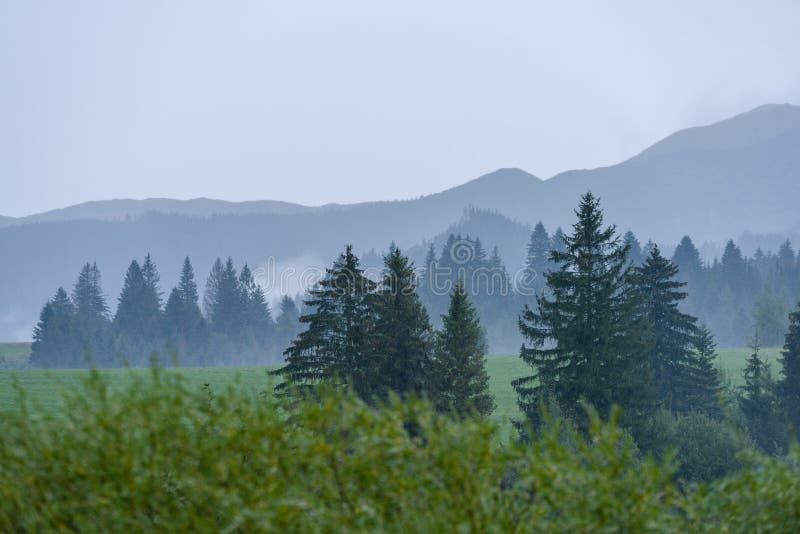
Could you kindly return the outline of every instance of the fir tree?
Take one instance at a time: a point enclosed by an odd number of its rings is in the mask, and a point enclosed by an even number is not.
[[[81,355],[76,354],[69,366],[79,366],[87,363],[87,357],[94,365],[107,366],[115,363],[110,358],[110,328],[109,311],[101,285],[101,275],[96,263],[86,263],[81,270],[72,293],[72,301],[75,307],[74,336],[81,348]]]
[[[218,334],[226,337],[234,343],[239,343],[245,325],[247,304],[242,289],[241,282],[230,256],[220,270],[216,263],[209,278],[210,295],[207,301],[208,308],[207,313],[211,329]]]
[[[299,312],[294,300],[291,297],[284,295],[281,300],[279,306],[280,313],[277,318],[276,327],[276,345],[282,349],[286,349],[295,338],[300,331]]]
[[[551,250],[562,253],[566,251],[566,246],[565,235],[561,227],[558,227],[552,236],[551,241]]]
[[[788,331],[785,337],[785,342],[780,360],[781,370],[781,376],[778,386],[778,392],[782,407],[788,417],[795,436],[800,440],[800,302],[794,312],[790,314]]]
[[[120,296],[116,314],[113,321],[113,326],[116,337],[116,350],[122,356],[129,359],[133,365],[147,364],[148,358],[161,334],[160,312],[154,276],[154,266],[150,262],[149,279],[145,279],[144,274],[138,262],[134,260],[128,268]]]
[[[474,413],[484,416],[490,415],[494,408],[494,400],[489,389],[489,377],[485,367],[485,358],[486,348],[484,336],[476,310],[470,302],[462,283],[459,279],[451,295],[448,313],[442,316],[443,328],[437,335],[435,355],[431,367],[432,394],[435,406],[441,411],[451,411],[462,417]]]
[[[659,248],[654,244],[649,255],[641,266],[635,268],[632,274],[634,292],[650,331],[647,352],[650,358],[650,366],[659,391],[659,396],[667,408],[674,412],[689,412],[694,408],[686,403],[693,380],[694,347],[697,336],[696,318],[679,311],[679,305],[688,295],[681,290],[686,284],[675,280],[678,270],[677,266],[660,254]]]
[[[223,274],[224,266],[219,256],[215,261],[209,274],[206,283],[206,287],[204,295],[203,308],[206,318],[211,318],[213,313],[213,309],[216,305],[217,295]]]
[[[645,260],[640,243],[632,231],[627,231],[623,239],[625,245],[629,247],[629,251],[628,256],[631,263],[635,266],[641,265]]]
[[[638,348],[631,347],[631,333],[626,330],[630,305],[626,299],[627,263],[628,248],[621,244],[613,226],[603,229],[603,216],[598,200],[590,192],[583,196],[576,213],[578,220],[573,227],[573,234],[564,238],[565,252],[553,251],[550,256],[559,268],[546,274],[549,296],[537,298],[538,309],[525,308],[519,322],[520,329],[528,344],[522,347],[520,357],[534,369],[534,375],[513,381],[520,408],[533,421],[537,420],[540,403],[554,401],[565,414],[578,418],[583,415],[578,402],[584,399],[605,414],[615,402],[625,407],[632,402],[630,395],[638,387],[629,380],[639,380],[641,373],[631,371],[642,362],[634,361]]]
[[[244,328],[246,337],[250,339],[251,344],[259,353],[263,353],[268,347],[274,336],[274,323],[272,319],[271,312],[262,287],[256,282],[249,267],[245,264],[240,274],[240,284],[242,295],[244,315]]]
[[[524,288],[530,294],[539,294],[545,286],[545,273],[550,269],[550,251],[553,250],[553,244],[543,224],[540,221],[534,228],[527,246],[527,251],[525,263],[523,280]]]
[[[278,392],[284,392],[291,386],[301,393],[308,385],[322,381],[351,384],[355,393],[363,399],[369,400],[373,397],[380,367],[380,362],[373,352],[370,334],[372,330],[373,312],[372,293],[376,284],[364,276],[357,257],[349,244],[315,288],[309,291],[309,298],[305,302],[310,312],[300,317],[300,321],[308,326],[285,352],[287,364],[273,373],[285,376],[286,381],[277,386]]]
[[[779,415],[778,403],[775,393],[775,386],[772,380],[769,365],[760,357],[760,349],[757,336],[752,345],[753,352],[748,359],[743,373],[744,381],[739,398],[739,403],[751,437],[757,446],[763,451],[769,454],[781,454],[785,449],[785,430]]]
[[[35,367],[47,367],[52,368],[72,366],[77,363],[80,352],[80,347],[75,338],[74,331],[75,309],[66,292],[63,288],[59,288],[53,298],[46,303],[41,312],[39,321],[34,329],[31,349],[30,364]]]
[[[176,351],[179,358],[189,357],[192,363],[199,363],[202,344],[206,338],[206,330],[207,326],[200,310],[198,302],[198,289],[195,281],[194,272],[190,260],[187,256],[184,261],[178,285],[170,293],[164,312],[164,330],[166,337],[171,343]]]
[[[723,412],[720,403],[720,394],[722,390],[721,376],[715,366],[716,354],[716,344],[712,333],[704,324],[697,328],[694,344],[696,349],[690,360],[685,404],[688,410],[698,411],[715,418],[722,418]]]
[[[390,391],[403,395],[410,393],[421,394],[424,390],[429,367],[432,331],[428,315],[415,290],[415,275],[413,266],[397,247],[393,246],[384,258],[384,270],[383,277],[374,302],[374,318],[373,351],[381,360],[379,392]]]

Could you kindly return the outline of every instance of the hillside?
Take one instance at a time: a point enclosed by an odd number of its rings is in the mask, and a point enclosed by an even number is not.
[[[8,261],[0,263],[0,340],[27,340],[42,304],[59,285],[71,286],[82,262],[97,260],[113,307],[123,272],[130,260],[151,252],[160,268],[164,287],[172,285],[184,255],[192,256],[201,286],[215,257],[231,255],[239,264],[263,265],[273,257],[279,266],[323,268],[346,243],[353,243],[359,251],[384,251],[392,240],[405,250],[449,233],[448,227],[480,237],[488,249],[497,244],[510,269],[521,263],[524,227],[542,220],[549,230],[571,226],[577,198],[589,188],[602,197],[607,219],[622,230],[633,229],[642,240],[650,238],[671,246],[687,233],[699,244],[708,241],[718,242],[744,233],[770,235],[774,241],[800,227],[797,200],[800,196],[800,106],[766,105],[716,124],[679,131],[624,162],[610,167],[565,172],[545,181],[518,169],[501,169],[443,192],[410,200],[310,207],[275,201],[229,202],[206,199],[181,201],[168,199],[120,200],[87,203],[15,220],[0,229],[0,245]],[[468,205],[496,212],[517,223],[481,226],[459,221]]]

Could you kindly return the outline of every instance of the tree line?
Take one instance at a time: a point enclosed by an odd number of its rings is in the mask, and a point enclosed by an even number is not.
[[[643,452],[665,455],[668,447],[683,445],[683,455],[697,455],[697,448],[713,442],[712,457],[696,458],[685,478],[715,478],[736,465],[737,437],[727,423],[740,423],[759,450],[781,455],[800,424],[800,307],[791,317],[781,364],[781,379],[774,382],[756,344],[743,374],[744,386],[734,389],[726,387],[716,363],[716,343],[709,329],[681,308],[688,296],[677,265],[653,245],[638,265],[631,260],[631,241],[617,234],[614,226],[605,226],[599,200],[588,192],[581,200],[571,235],[561,234],[558,248],[543,239],[540,247],[549,247],[536,301],[524,306],[516,324],[525,340],[519,355],[533,372],[512,382],[524,420],[516,422],[523,435],[542,427],[544,414],[554,415],[588,432],[587,404],[605,415],[616,405],[622,408],[621,422]],[[476,310],[468,302],[465,288],[470,259],[461,263],[442,328],[430,344],[431,327],[409,262],[395,247],[385,258],[384,279],[377,284],[365,277],[349,246],[305,302],[311,312],[300,319],[309,326],[286,351],[287,364],[273,373],[286,378],[277,388],[280,394],[302,393],[321,381],[348,388],[367,401],[383,398],[387,393],[428,395],[438,408],[464,414],[473,408],[484,416],[491,411]],[[423,270],[418,286],[432,283]]]
[[[412,262],[393,244],[385,258],[381,280],[376,282],[367,277],[351,247],[347,247],[309,294],[304,307],[309,311],[299,318],[306,326],[285,352],[286,364],[272,373],[286,379],[275,388],[279,395],[301,396],[322,381],[348,389],[369,403],[384,399],[389,395],[428,397],[437,409],[463,416],[472,413],[488,416],[494,408],[494,400],[489,390],[489,378],[485,368],[485,336],[476,311],[467,295],[463,279],[458,279],[450,291],[448,311],[441,316],[442,328],[437,331],[432,328],[428,313],[417,291],[417,278]]]
[[[184,260],[179,281],[164,301],[156,266],[149,253],[141,264],[133,259],[127,270],[115,313],[112,315],[102,289],[100,271],[95,263],[84,265],[70,294],[61,287],[44,306],[34,331],[30,364],[39,367],[81,367],[89,365],[104,367],[149,365],[154,357],[159,364],[202,365],[276,363],[273,355],[279,353],[297,333],[299,311],[293,299],[285,297],[281,300],[279,315],[274,319],[262,288],[257,284],[249,267],[245,264],[239,272],[230,257],[224,263],[218,257],[207,279],[202,309],[193,267],[188,257]]]

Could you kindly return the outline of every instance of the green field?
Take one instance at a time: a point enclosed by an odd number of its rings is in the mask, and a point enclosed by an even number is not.
[[[19,390],[23,391],[28,399],[49,411],[58,409],[62,391],[76,388],[89,371],[79,369],[57,370],[21,370],[7,369],[0,371],[0,411],[13,408],[18,404]],[[268,371],[274,367],[213,367],[209,368],[185,368],[179,370],[188,382],[198,388],[208,383],[214,390],[232,385],[249,390],[254,394],[271,389],[273,379],[268,376]],[[523,376],[529,371],[516,355],[490,355],[487,359],[491,388],[495,396],[497,407],[492,418],[499,423],[504,423],[518,414],[515,393],[509,382],[518,377]],[[720,349],[718,364],[725,378],[735,385],[741,382],[741,371],[749,354],[749,349]],[[106,369],[101,371],[108,379],[111,385],[122,385],[131,380],[132,376],[144,376],[150,371],[146,369]],[[773,374],[778,374],[777,361],[780,350],[776,348],[766,348],[761,352],[772,364]],[[22,344],[0,344],[0,355],[19,354]]]

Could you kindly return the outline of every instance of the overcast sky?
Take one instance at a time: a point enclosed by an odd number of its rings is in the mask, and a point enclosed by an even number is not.
[[[476,2],[214,1],[55,1],[0,2],[0,214],[19,216],[89,200],[126,197],[209,197],[237,200],[270,198],[311,204],[414,197],[453,186],[500,167],[519,167],[545,179],[567,169],[603,166],[627,158],[676,129],[711,122],[769,102],[800,102],[800,1],[764,2],[615,2]]]

